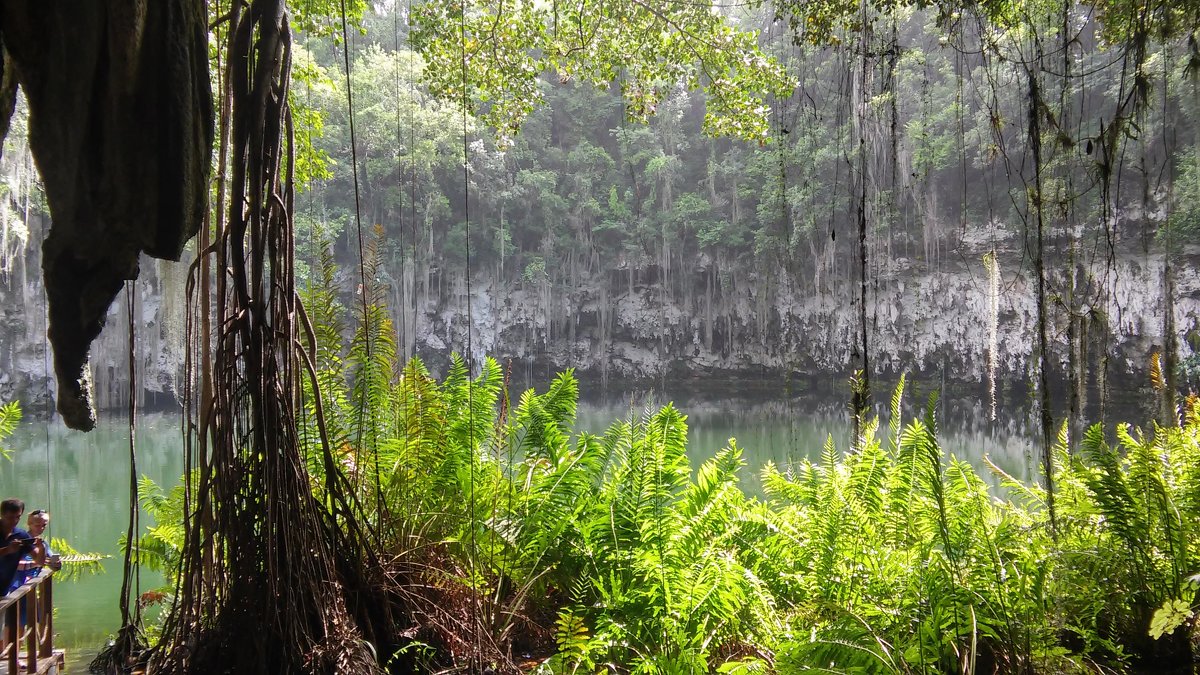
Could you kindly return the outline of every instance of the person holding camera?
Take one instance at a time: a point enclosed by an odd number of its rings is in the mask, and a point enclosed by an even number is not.
[[[18,527],[26,505],[21,499],[10,498],[0,501],[0,544],[0,588],[5,589],[5,593],[11,592],[21,562],[26,555],[30,556],[31,560],[39,566],[44,566],[46,557],[46,550],[44,542]]]
[[[9,592],[23,584],[29,579],[39,575],[45,565],[56,571],[61,570],[61,557],[53,553],[47,540],[43,536],[50,522],[50,517],[48,512],[42,509],[38,509],[31,512],[27,520],[27,531],[33,538],[35,542],[34,549],[24,555],[18,565],[18,569],[10,586]],[[44,565],[38,562],[39,558],[44,561]]]

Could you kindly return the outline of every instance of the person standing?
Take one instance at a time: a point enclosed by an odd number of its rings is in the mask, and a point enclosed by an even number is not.
[[[43,537],[50,521],[49,513],[41,508],[31,512],[27,520],[27,531],[36,543],[31,551],[23,556],[18,565],[18,569],[10,586],[9,591],[21,586],[29,579],[38,576],[44,566],[48,565],[55,571],[61,568],[61,564],[54,555],[48,542]]]
[[[5,589],[5,593],[11,591],[11,586],[16,576],[19,564],[25,555],[29,554],[40,564],[44,564],[44,551],[37,546],[38,541],[26,531],[18,527],[26,505],[21,499],[9,498],[0,502],[0,540],[3,544],[0,548],[0,588]]]

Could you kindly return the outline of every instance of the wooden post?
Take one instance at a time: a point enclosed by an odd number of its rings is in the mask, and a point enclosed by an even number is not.
[[[14,675],[19,672],[19,667],[18,654],[19,650],[18,635],[18,611],[17,604],[14,602],[9,604],[4,613],[6,624],[6,640],[8,652],[7,658],[8,672]]]
[[[43,634],[39,650],[39,657],[46,658],[53,658],[53,605],[52,582],[53,571],[47,568],[42,572],[48,577],[41,583],[41,589],[39,607],[43,617],[40,622],[43,626]]]
[[[24,603],[25,609],[24,613],[26,624],[27,673],[33,674],[38,672],[38,623],[37,619],[39,591],[38,585],[35,583],[30,585],[22,603],[15,603],[18,608]]]
[[[6,622],[0,642],[0,661],[7,666],[7,672],[14,675],[25,669],[31,673],[36,673],[43,659],[55,659],[55,665],[63,664],[63,658],[56,659],[53,646],[53,621],[52,570],[48,569],[8,595],[0,597],[0,613]],[[26,656],[24,664],[20,658],[21,642],[25,642]],[[25,633],[21,632],[21,620],[25,621]]]

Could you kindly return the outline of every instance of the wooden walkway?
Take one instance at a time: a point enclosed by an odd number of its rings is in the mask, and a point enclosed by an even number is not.
[[[20,653],[19,658],[20,664],[17,673],[21,675],[35,672],[41,675],[62,675],[65,671],[65,653],[60,649],[55,649],[50,657],[38,659],[36,672],[27,669],[28,658],[24,652]],[[9,675],[11,672],[8,663],[0,664],[0,675]]]
[[[0,617],[3,621],[3,630],[0,634],[0,675],[43,674],[59,675],[65,671],[65,654],[63,650],[53,648],[53,571],[44,567],[42,572],[18,589],[0,599]]]

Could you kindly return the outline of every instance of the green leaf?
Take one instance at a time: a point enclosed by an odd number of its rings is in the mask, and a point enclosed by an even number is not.
[[[1165,635],[1171,634],[1193,616],[1193,612],[1189,603],[1182,599],[1168,599],[1152,616],[1148,634],[1156,640]]]

